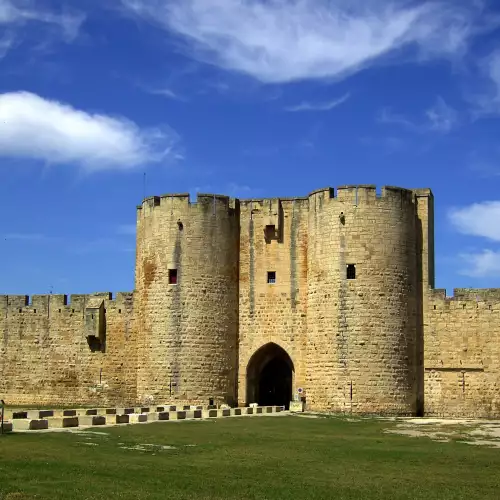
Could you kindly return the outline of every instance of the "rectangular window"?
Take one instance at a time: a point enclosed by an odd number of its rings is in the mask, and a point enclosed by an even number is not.
[[[169,269],[169,284],[177,284],[177,269]]]
[[[266,239],[274,239],[276,235],[276,229],[275,225],[266,225],[265,228],[265,235]]]
[[[268,284],[275,284],[276,282],[276,272],[274,271],[269,271],[267,274],[267,280]]]
[[[348,264],[347,267],[347,279],[351,280],[356,279],[356,269],[355,264]]]

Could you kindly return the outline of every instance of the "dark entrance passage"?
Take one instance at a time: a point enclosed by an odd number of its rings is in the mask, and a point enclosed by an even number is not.
[[[294,367],[292,361],[286,352],[279,346],[273,343],[269,343],[259,349],[251,358],[247,368],[247,404],[253,403],[257,403],[262,406],[269,406],[273,405],[284,406],[288,409],[292,396],[292,391]]]

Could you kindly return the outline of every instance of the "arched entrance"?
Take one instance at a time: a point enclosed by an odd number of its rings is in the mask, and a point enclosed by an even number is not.
[[[294,370],[293,362],[284,349],[274,343],[268,343],[256,351],[251,358],[247,367],[247,404],[253,403],[257,403],[262,406],[285,406],[288,410],[292,395],[292,390]]]

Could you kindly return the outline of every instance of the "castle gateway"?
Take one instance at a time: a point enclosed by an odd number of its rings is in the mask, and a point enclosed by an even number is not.
[[[309,410],[406,415],[500,416],[500,289],[456,289],[452,298],[434,287],[433,195],[429,189],[382,188],[380,196],[372,185],[320,189],[303,198],[236,200],[217,195],[199,195],[193,204],[186,193],[147,198],[137,210],[137,248],[134,291],[129,293],[76,295],[17,296],[0,296],[0,395],[10,404],[48,405],[162,403],[167,402],[249,404],[288,404],[300,388]]]

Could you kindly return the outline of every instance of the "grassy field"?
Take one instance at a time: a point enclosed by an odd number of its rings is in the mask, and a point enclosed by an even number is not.
[[[163,423],[94,429],[80,432],[22,433],[0,436],[0,500],[21,500],[34,498],[61,499],[235,499],[372,499],[399,500],[500,499],[500,450],[452,442],[441,443],[425,438],[414,438],[382,433],[393,424],[376,420],[360,419],[353,421],[341,418],[308,418],[280,416]]]

